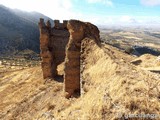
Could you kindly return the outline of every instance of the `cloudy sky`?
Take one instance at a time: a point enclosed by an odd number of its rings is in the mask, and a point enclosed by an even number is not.
[[[0,0],[0,4],[2,4],[6,6],[11,8],[15,8],[27,11],[36,11],[46,15],[52,18],[53,19],[61,19],[59,20],[68,19],[79,19],[84,21],[88,21],[98,25],[110,25],[114,24],[131,25],[139,24],[148,25],[146,24],[160,25],[160,0]]]

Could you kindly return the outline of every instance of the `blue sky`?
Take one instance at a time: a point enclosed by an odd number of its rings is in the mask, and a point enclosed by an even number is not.
[[[88,21],[98,25],[110,25],[114,24],[127,25],[144,24],[142,25],[151,24],[160,25],[160,0],[0,0],[0,4],[13,8],[21,9],[27,11],[35,11],[40,12],[54,19],[61,19],[59,20],[68,19],[79,19],[84,21]]]

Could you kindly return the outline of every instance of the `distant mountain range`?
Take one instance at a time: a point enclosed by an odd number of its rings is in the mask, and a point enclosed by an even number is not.
[[[40,13],[34,12],[26,12],[15,9],[11,9],[4,6],[0,5],[0,54],[7,54],[14,53],[28,49],[33,51],[37,53],[39,53],[39,30],[38,26],[39,18],[43,18],[46,20],[50,19],[52,23],[53,22],[50,18]]]

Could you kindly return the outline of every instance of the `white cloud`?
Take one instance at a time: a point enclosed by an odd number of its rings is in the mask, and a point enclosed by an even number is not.
[[[0,4],[2,4],[6,6],[11,8],[15,8],[27,11],[34,11],[41,12],[41,13],[46,15],[54,19],[61,19],[59,20],[71,18],[76,15],[74,14],[76,13],[72,12],[73,3],[72,5],[72,1],[74,0],[0,0]]]
[[[132,17],[130,16],[121,16],[119,20],[121,21],[119,22],[123,22],[128,24],[132,24],[133,22],[133,24],[138,22]]]
[[[90,22],[97,25],[128,25],[147,24],[159,24],[160,26],[160,16],[156,17],[150,16],[142,16],[138,17],[134,16],[122,16],[118,15],[112,16],[108,16],[104,14],[88,13],[84,11],[79,11],[76,7],[74,3],[74,2],[78,0],[0,0],[0,4],[2,4],[9,7],[14,8],[20,9],[28,11],[36,11],[41,13],[53,19],[65,20],[72,19],[78,19],[83,21]],[[113,5],[113,4],[111,0],[85,0],[89,3],[96,3],[108,5]],[[153,4],[150,4],[150,5],[154,5],[158,3],[158,2],[151,2]],[[145,1],[151,1],[151,0],[147,0],[145,0]],[[148,4],[149,5],[149,3],[150,2],[145,2]],[[157,1],[155,0],[153,0],[152,1],[153,1]]]
[[[95,24],[103,23],[105,24],[109,22],[106,18],[104,21],[104,16],[102,15],[87,14],[82,11],[80,11],[76,10],[76,6],[74,6],[74,2],[77,0],[0,0],[0,4],[2,4],[11,8],[15,8],[27,11],[36,11],[41,13],[47,16],[52,18],[53,19],[65,20],[72,19],[77,19],[88,22],[91,22]],[[93,3],[97,3],[97,2],[109,5],[112,5],[112,1],[111,3],[110,0],[90,0],[87,2]],[[111,23],[111,20],[110,21]]]
[[[160,5],[160,0],[141,0],[141,2],[143,5],[150,6],[156,6]]]
[[[85,0],[89,3],[99,3],[109,6],[113,6],[113,4],[112,0]]]
[[[96,16],[96,19],[90,19],[92,20],[91,22],[97,25],[103,26],[107,25],[105,26],[113,26],[111,25],[116,26],[154,26],[152,25],[156,26],[160,26],[160,16],[106,16],[98,15],[100,16]],[[92,17],[94,18],[94,16]]]

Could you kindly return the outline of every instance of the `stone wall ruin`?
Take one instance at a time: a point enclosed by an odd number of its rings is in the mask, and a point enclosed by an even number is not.
[[[90,23],[86,23],[76,20],[62,21],[64,22],[60,24],[58,20],[54,20],[54,25],[52,28],[49,20],[46,24],[44,21],[45,20],[41,18],[39,23],[40,35],[40,47],[41,51],[42,63],[41,62],[43,74],[44,79],[49,78],[53,78],[57,76],[58,75],[57,70],[57,66],[63,62],[65,63],[64,74],[64,89],[66,93],[67,91],[66,97],[76,96],[74,95],[80,94],[80,70],[81,62],[80,64],[81,49],[81,45],[82,41],[88,39],[95,41],[96,45],[100,45],[100,41],[99,32],[98,28],[94,25]]]

